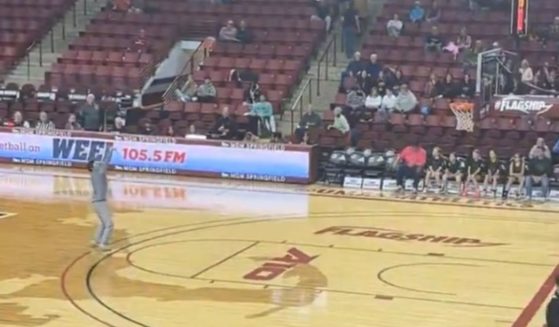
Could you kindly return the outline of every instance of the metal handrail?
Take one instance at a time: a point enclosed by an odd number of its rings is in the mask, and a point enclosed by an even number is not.
[[[308,89],[309,103],[312,101],[312,78],[309,78],[303,85],[303,86],[292,105],[290,109],[291,117],[291,134],[293,134],[294,130],[294,113],[296,110],[298,106],[299,108],[299,118],[300,120],[303,114],[303,96],[304,94]]]
[[[329,41],[324,51],[317,61],[317,65],[316,88],[316,92],[317,96],[320,96],[320,86],[321,70],[321,66],[324,60],[325,66],[325,80],[329,80],[328,72],[329,66],[329,56],[330,50],[333,50],[333,54],[332,63],[335,68],[337,64],[337,37],[335,32],[333,36]]]
[[[186,62],[181,71],[180,75],[176,76],[173,81],[162,96],[164,103],[171,100],[174,94],[176,89],[180,87],[180,85],[185,83],[188,76],[192,74],[197,67],[208,55],[208,49],[204,45],[203,41],[198,47],[192,54],[188,61]],[[202,52],[203,56],[201,59],[196,57]]]
[[[28,82],[30,80],[31,70],[31,64],[30,55],[31,51],[36,44],[36,42],[34,42],[26,49],[25,54],[26,52],[27,74],[27,78]]]

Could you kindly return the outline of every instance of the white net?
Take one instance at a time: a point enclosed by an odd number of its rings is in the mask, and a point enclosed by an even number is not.
[[[471,103],[459,102],[457,103],[451,103],[450,108],[456,117],[457,122],[456,129],[459,130],[463,130],[469,132],[473,132],[474,128],[474,105]]]

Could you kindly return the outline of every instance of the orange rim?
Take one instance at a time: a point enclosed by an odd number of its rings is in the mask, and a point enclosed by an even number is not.
[[[468,112],[472,112],[474,109],[474,104],[470,102],[453,102],[449,104],[451,110],[455,111]]]

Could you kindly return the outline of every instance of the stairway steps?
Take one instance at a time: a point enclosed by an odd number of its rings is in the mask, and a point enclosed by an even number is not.
[[[42,45],[42,56],[43,66],[39,65],[40,52],[38,44],[30,52],[27,57],[22,60],[10,73],[5,79],[7,82],[26,83],[32,83],[38,86],[43,83],[45,72],[49,70],[52,64],[56,62],[63,52],[67,50],[70,43],[79,36],[79,32],[84,30],[94,16],[99,12],[106,1],[96,0],[94,2],[87,0],[87,15],[84,15],[83,10],[84,0],[78,0],[76,4],[76,27],[73,26],[73,13],[71,8],[65,15],[64,20],[60,20],[53,28],[53,34],[52,38],[55,52],[51,52],[51,36],[49,32],[41,41]],[[29,59],[30,80],[27,79],[28,65],[28,59]],[[62,36],[63,26],[64,21],[65,37]]]

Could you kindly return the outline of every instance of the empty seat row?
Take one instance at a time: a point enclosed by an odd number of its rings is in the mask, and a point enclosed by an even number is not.
[[[300,74],[303,67],[301,62],[296,60],[266,59],[236,58],[212,56],[205,59],[202,64],[203,69],[215,70],[220,69],[237,69],[242,70],[249,69],[257,73],[266,72],[275,73],[279,73],[283,72],[287,74],[296,75],[296,76]]]
[[[147,37],[169,39],[169,38],[173,39],[177,32],[176,28],[169,26],[144,26],[133,24],[115,24],[117,23],[108,24],[102,23],[104,24],[92,24],[88,25],[85,31],[81,35],[113,36],[131,36],[129,37],[137,36],[140,30],[143,29]]]
[[[109,11],[105,11],[96,16],[92,22],[97,22],[110,23],[114,22],[130,24],[161,25],[174,25],[189,24],[192,20],[201,19],[197,13],[184,14],[175,12],[156,14],[143,14],[129,15],[125,13]],[[223,24],[230,19],[236,21],[245,20],[249,27],[254,29],[295,30],[324,30],[324,24],[321,20],[301,19],[293,18],[271,19],[256,17],[247,17],[243,15],[239,15],[231,14],[222,19],[214,16],[215,21]]]
[[[3,8],[8,8],[12,7],[19,8],[27,7],[34,8],[41,8],[62,7],[71,5],[75,1],[69,0],[0,0],[0,6]]]
[[[470,23],[502,23],[506,24],[510,21],[510,16],[508,13],[501,11],[495,11],[483,13],[472,12],[465,8],[464,3],[456,2],[457,7],[448,7],[448,3],[441,3],[441,14],[438,22],[459,24]],[[400,3],[385,3],[383,10],[383,15],[379,17],[379,20],[385,22],[390,19],[391,19],[394,13],[398,13],[402,19],[407,17],[412,6],[403,5]]]
[[[216,44],[212,50],[212,54],[222,57],[249,57],[262,58],[293,59],[301,61],[307,61],[312,54],[312,49],[310,45],[284,45],[262,44],[249,44],[244,46],[236,43],[231,43],[221,42]]]
[[[259,5],[241,4],[225,5],[197,4],[172,1],[158,1],[158,9],[162,12],[169,12],[184,13],[216,16],[243,15],[244,17],[255,16],[268,16],[275,17],[282,16],[291,17],[308,18],[316,12],[309,4],[288,6],[271,3],[263,6]]]
[[[92,51],[82,50],[78,51],[72,50],[67,50],[58,60],[59,63],[68,64],[102,65],[112,65],[132,67],[142,67],[154,64],[152,55],[145,53],[141,54],[136,52],[108,51]]]
[[[475,39],[501,38],[509,33],[510,28],[507,24],[497,23],[486,23],[488,24],[474,25],[468,25],[468,33]],[[457,36],[462,25],[458,25],[455,23],[436,23],[441,36],[454,40]],[[411,36],[421,36],[425,37],[433,25],[429,24],[423,24],[419,26],[416,24],[406,24],[403,31],[403,34]],[[371,29],[371,34],[386,34],[386,22],[376,22]]]
[[[56,63],[52,66],[49,72],[45,73],[45,78],[48,85],[59,87],[76,87],[80,86],[93,87],[97,86],[115,89],[124,91],[140,89],[153,72],[153,68],[145,69],[134,67],[106,66],[98,65],[83,65],[61,64]]]

